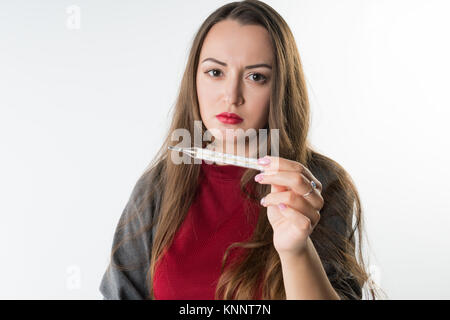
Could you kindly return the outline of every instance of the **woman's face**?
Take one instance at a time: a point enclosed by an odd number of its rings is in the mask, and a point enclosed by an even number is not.
[[[225,144],[235,143],[236,139],[226,139],[226,130],[242,129],[244,132],[251,127],[257,131],[265,126],[267,122],[271,87],[273,56],[272,46],[269,34],[262,26],[251,25],[241,26],[237,21],[225,20],[218,23],[211,28],[206,37],[200,53],[200,58],[197,71],[196,82],[200,112],[203,124],[214,136],[217,141],[221,141]],[[233,113],[243,120],[233,120],[226,117],[217,116],[223,113]],[[221,136],[217,136],[212,129],[220,131]]]

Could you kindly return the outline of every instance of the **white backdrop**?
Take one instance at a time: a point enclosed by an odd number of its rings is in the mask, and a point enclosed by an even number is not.
[[[0,299],[100,299],[98,287],[108,262],[114,229],[136,181],[159,147],[165,132],[195,31],[211,12],[229,1],[60,1],[0,1],[0,272]],[[303,62],[312,105],[312,142],[317,149],[342,164],[352,176],[360,192],[370,244],[371,268],[375,278],[391,299],[450,299],[450,251],[448,190],[449,166],[449,107],[448,83],[450,48],[448,38],[450,5],[447,1],[369,0],[266,1],[285,18],[295,35]]]

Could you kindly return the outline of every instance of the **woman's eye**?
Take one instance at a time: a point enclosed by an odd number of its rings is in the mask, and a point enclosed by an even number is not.
[[[256,82],[265,83],[267,79],[267,77],[259,73],[253,73],[249,75],[251,79]],[[206,72],[214,78],[218,76],[222,73],[220,70],[216,69],[212,69]]]
[[[212,74],[211,73],[211,72],[215,72],[220,73],[221,71],[216,69],[212,69],[212,70],[207,71],[207,73],[214,77],[216,77]]]
[[[249,76],[251,77],[257,76],[257,79],[253,78],[253,80],[255,80],[257,82],[262,82],[262,83],[266,81],[268,79],[265,76],[259,73],[254,73]],[[262,80],[258,81],[258,78]]]

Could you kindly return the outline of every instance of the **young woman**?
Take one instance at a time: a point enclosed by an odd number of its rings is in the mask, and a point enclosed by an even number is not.
[[[254,0],[230,3],[216,10],[205,20],[194,39],[180,89],[170,130],[158,154],[138,181],[122,214],[114,236],[111,261],[99,287],[105,299],[361,299],[366,283],[375,299],[375,293],[365,267],[360,246],[363,234],[360,200],[351,178],[341,166],[331,159],[312,150],[307,140],[310,117],[308,98],[300,58],[293,35],[283,18],[267,4]],[[245,156],[252,156],[247,142],[220,134],[230,129],[278,129],[278,155],[260,157],[260,164],[266,168],[261,175],[256,170],[217,163],[175,163],[167,149],[175,144],[170,134],[178,129],[185,129],[194,137],[195,121],[202,121],[202,132],[214,129],[213,148],[217,151],[236,154],[235,145],[244,146]],[[268,150],[271,145],[268,133]]]

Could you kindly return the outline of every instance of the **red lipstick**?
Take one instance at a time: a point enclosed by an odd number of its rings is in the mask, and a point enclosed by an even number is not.
[[[217,115],[216,118],[223,123],[228,124],[235,124],[239,123],[243,121],[243,119],[236,114],[234,113],[224,112],[222,113]]]

